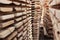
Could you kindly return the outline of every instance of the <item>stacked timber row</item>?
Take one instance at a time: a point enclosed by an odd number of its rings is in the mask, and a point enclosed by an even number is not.
[[[32,22],[33,20],[32,26],[33,24],[33,40],[39,40],[39,28],[40,24],[39,26],[40,22],[41,12],[40,5],[40,1],[36,1],[34,0],[33,3],[32,13],[33,15],[32,16],[33,18]]]
[[[33,40],[34,40],[34,27],[33,23],[34,19],[35,9],[35,3],[36,2],[32,1],[32,10],[31,8],[32,12],[31,11],[32,15],[32,21],[31,19],[32,25],[32,32]]]
[[[31,24],[32,26],[31,19],[31,5],[32,7],[31,2],[30,0],[7,0],[0,3],[0,40],[32,40],[32,27]]]
[[[53,27],[51,17],[47,14],[44,15],[44,21],[43,19],[45,30],[47,30],[43,33],[47,32],[46,33],[44,36],[46,37],[46,40],[53,40],[54,39],[54,35],[53,32],[54,34]]]

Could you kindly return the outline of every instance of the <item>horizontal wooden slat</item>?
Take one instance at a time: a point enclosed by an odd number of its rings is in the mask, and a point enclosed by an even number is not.
[[[23,19],[27,18],[25,17],[27,16],[23,16]]]
[[[24,38],[22,37],[21,37],[17,40],[22,40]]]
[[[20,17],[15,19],[17,20],[15,21],[19,21],[23,19]]]
[[[15,30],[15,27],[9,27],[8,29],[0,31],[0,38],[4,38],[8,36],[10,34]]]
[[[22,30],[25,31],[27,30],[27,26]]]
[[[6,40],[10,40],[17,35],[17,31],[14,31],[10,36],[6,38]]]
[[[19,0],[9,0],[12,1],[20,3],[28,4],[30,3],[25,2],[27,1]]]
[[[16,29],[17,28],[22,27],[20,26],[24,23],[23,22],[19,22],[15,24]]]
[[[23,31],[20,32],[20,34],[19,32],[17,37],[20,37],[23,33]]]
[[[16,36],[13,40],[17,40]]]
[[[13,9],[8,7],[0,7],[0,11],[6,12],[10,12],[14,10]]]
[[[8,4],[0,3],[0,7],[10,7],[8,8],[15,7],[22,7],[19,5],[17,5],[13,3]]]
[[[23,13],[17,13],[14,15],[19,16],[23,15],[21,14]]]
[[[5,22],[0,24],[2,24],[2,28],[6,27],[14,23],[14,20],[10,20],[12,21],[9,21]]]
[[[22,10],[21,9],[21,7],[15,7],[16,11]]]
[[[22,25],[21,27],[17,29],[19,33],[20,32],[23,31],[23,27],[24,28]]]
[[[14,14],[9,14],[11,15],[5,15],[1,16],[1,20],[6,20],[7,19],[14,18]]]
[[[23,37],[27,32],[26,30],[23,34]]]

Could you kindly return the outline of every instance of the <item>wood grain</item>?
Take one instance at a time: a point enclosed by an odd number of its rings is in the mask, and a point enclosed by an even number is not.
[[[10,40],[17,35],[17,31],[13,32],[10,36],[6,38],[6,40]]]
[[[14,31],[16,29],[13,27],[11,27],[5,30],[0,31],[0,38],[5,38],[6,37]]]
[[[20,22],[16,24],[15,25],[16,28],[22,27],[20,26],[24,23],[22,22]]]
[[[18,16],[22,15],[22,13],[16,13],[16,16]]]
[[[4,20],[12,18],[14,18],[14,14],[9,14],[11,15],[5,15],[1,16],[1,19]]]
[[[15,20],[17,21],[22,20],[22,18],[20,17]]]
[[[13,20],[6,22],[2,23],[2,28],[3,28],[10,25],[14,23],[14,20]]]
[[[0,7],[0,10],[4,12],[10,12],[14,9],[7,7]]]

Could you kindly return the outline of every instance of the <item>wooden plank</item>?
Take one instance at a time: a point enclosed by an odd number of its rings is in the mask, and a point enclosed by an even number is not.
[[[14,20],[11,20],[3,23],[1,23],[2,25],[1,29],[2,28],[4,28],[14,23]]]
[[[13,40],[17,40],[16,36]]]
[[[15,7],[16,11],[22,10],[21,9],[21,7]]]
[[[4,38],[8,36],[10,34],[15,30],[15,27],[10,27],[4,30],[1,30],[0,33],[0,38]]]
[[[24,27],[22,25],[19,29],[18,27],[18,29],[19,34],[22,30],[23,32]]]
[[[15,7],[21,7],[21,5],[17,5],[13,3],[7,4],[0,3],[0,7],[10,7],[8,8]]]
[[[7,19],[14,18],[14,14],[9,14],[11,15],[5,15],[1,16],[1,20],[6,20]]]
[[[23,19],[20,17],[15,19],[17,20],[15,21],[19,21]]]
[[[21,16],[23,14],[21,13],[16,13],[16,16]]]
[[[10,36],[6,38],[6,40],[10,40],[17,35],[17,31],[14,31]]]
[[[22,27],[20,26],[24,23],[23,22],[19,22],[15,24],[16,29],[17,28]]]
[[[13,11],[13,8],[12,7],[8,8],[10,7],[0,7],[0,11],[5,12],[9,12]]]
[[[17,40],[22,40],[24,38],[22,37],[21,37]]]
[[[27,31],[26,30],[23,34],[23,36],[26,35]]]
[[[19,0],[9,0],[12,1],[20,3],[28,4],[30,3],[25,2],[27,1]]]
[[[23,19],[27,18],[25,17],[27,16],[23,16]]]
[[[20,34],[19,32],[17,37],[19,38],[23,33],[23,31],[20,32]]]

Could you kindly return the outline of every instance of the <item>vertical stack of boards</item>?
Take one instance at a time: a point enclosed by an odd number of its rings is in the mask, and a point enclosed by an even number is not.
[[[44,21],[43,19],[45,30],[46,28],[47,35],[45,36],[45,40],[54,40],[54,37],[53,32],[54,34],[53,29],[53,25],[50,17],[49,14],[45,14],[44,17]]]
[[[31,6],[31,0],[6,0],[8,1],[4,1],[2,2],[1,0],[0,5],[0,40],[32,40],[32,28],[31,17],[32,19],[31,14],[31,8],[32,4]]]
[[[32,14],[33,12],[32,16],[32,20],[33,18],[32,22],[33,28],[32,26],[33,31],[32,29],[33,33],[33,39],[35,40],[39,40],[39,29],[41,16],[41,10],[40,5],[40,1],[36,1],[38,0],[31,2],[33,3],[32,6],[33,4],[32,9]]]

